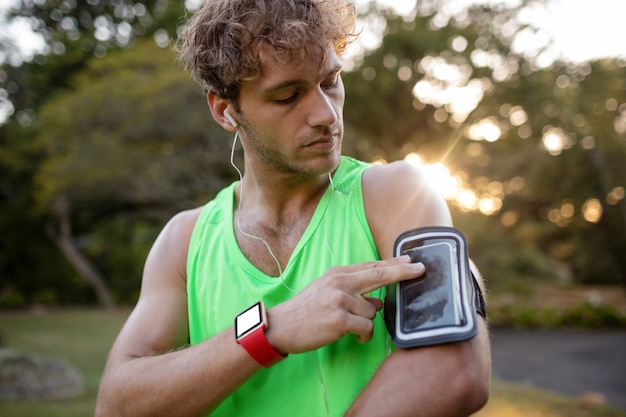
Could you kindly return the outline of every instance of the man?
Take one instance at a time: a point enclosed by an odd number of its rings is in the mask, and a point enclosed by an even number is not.
[[[486,324],[480,319],[478,335],[469,341],[421,348],[391,350],[381,313],[380,287],[424,274],[424,265],[391,255],[396,236],[409,229],[430,225],[451,225],[450,215],[442,198],[426,182],[420,171],[403,162],[376,167],[341,156],[344,94],[340,58],[354,27],[354,9],[343,0],[206,0],[186,27],[180,58],[205,90],[214,120],[241,140],[244,152],[244,175],[205,206],[175,215],[158,237],[146,262],[139,301],[113,346],[99,392],[96,416],[273,416],[369,415],[374,416],[467,416],[483,406],[488,396],[490,357]],[[267,327],[250,332],[255,338],[235,340],[234,318],[260,300],[267,308]],[[258,304],[237,320],[239,332],[252,311],[257,321],[264,313]]]

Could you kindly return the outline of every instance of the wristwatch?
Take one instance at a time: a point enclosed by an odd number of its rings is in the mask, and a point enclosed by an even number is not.
[[[265,332],[268,327],[267,315],[264,303],[259,301],[235,317],[235,333],[236,341],[261,365],[268,368],[288,356],[280,353],[273,348],[265,336]]]

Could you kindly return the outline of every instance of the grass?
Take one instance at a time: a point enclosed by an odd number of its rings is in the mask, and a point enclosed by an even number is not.
[[[491,396],[487,406],[472,416],[477,417],[626,417],[626,411],[623,411],[582,399],[573,398],[551,392],[543,391],[517,384],[496,380],[492,384]]]
[[[519,328],[557,328],[570,327],[594,329],[626,329],[626,292],[623,286],[580,285],[555,282],[530,283],[516,282],[516,289],[494,291],[489,294],[489,318],[492,326],[499,326]]]
[[[60,401],[30,402],[0,402],[0,417],[84,417],[93,416],[94,405],[99,381],[110,346],[128,314],[128,310],[109,312],[90,310],[70,309],[72,310],[30,312],[24,313],[0,313],[0,335],[5,346],[30,352],[64,357],[81,371],[87,387],[85,394],[75,399]],[[475,416],[480,417],[626,417],[626,412],[572,398],[501,381],[495,380],[492,387],[492,394],[488,405]]]
[[[5,346],[28,352],[63,357],[79,369],[83,376],[86,387],[84,395],[71,400],[36,402],[0,402],[0,416],[7,417],[29,416],[34,417],[82,417],[93,416],[95,400],[99,382],[108,352],[116,336],[129,313],[128,309],[108,313],[98,310],[73,310],[28,312],[24,313],[0,313],[0,335]]]

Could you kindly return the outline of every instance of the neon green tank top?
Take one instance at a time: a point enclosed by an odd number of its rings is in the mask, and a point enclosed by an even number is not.
[[[317,417],[327,415],[321,379],[323,380],[330,416],[342,416],[388,354],[388,338],[382,317],[379,313],[374,321],[374,338],[366,344],[359,344],[351,334],[312,353],[294,354],[268,369],[262,369],[227,399],[212,415],[217,416],[305,416]],[[222,191],[203,208],[191,237],[187,265],[187,279],[190,343],[197,344],[232,326],[236,315],[257,301],[263,300],[268,308],[294,296],[278,278],[266,275],[249,262],[240,250],[234,236],[233,219],[235,182]],[[333,178],[334,191],[329,187],[321,199],[304,234],[295,249],[283,273],[285,284],[298,292],[333,266],[352,264],[380,258],[365,216],[361,183],[362,173],[370,165],[344,156]]]

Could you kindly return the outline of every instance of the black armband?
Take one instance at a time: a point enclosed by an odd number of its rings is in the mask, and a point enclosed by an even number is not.
[[[471,271],[467,245],[464,235],[456,228],[436,226],[414,229],[403,233],[397,239],[394,245],[394,256],[409,255],[412,262],[422,262],[426,269],[423,275],[414,279],[400,282],[388,286],[384,312],[385,322],[395,345],[404,348],[438,344],[466,340],[474,337],[477,332],[477,314],[486,317],[486,309],[483,295],[476,278]]]

